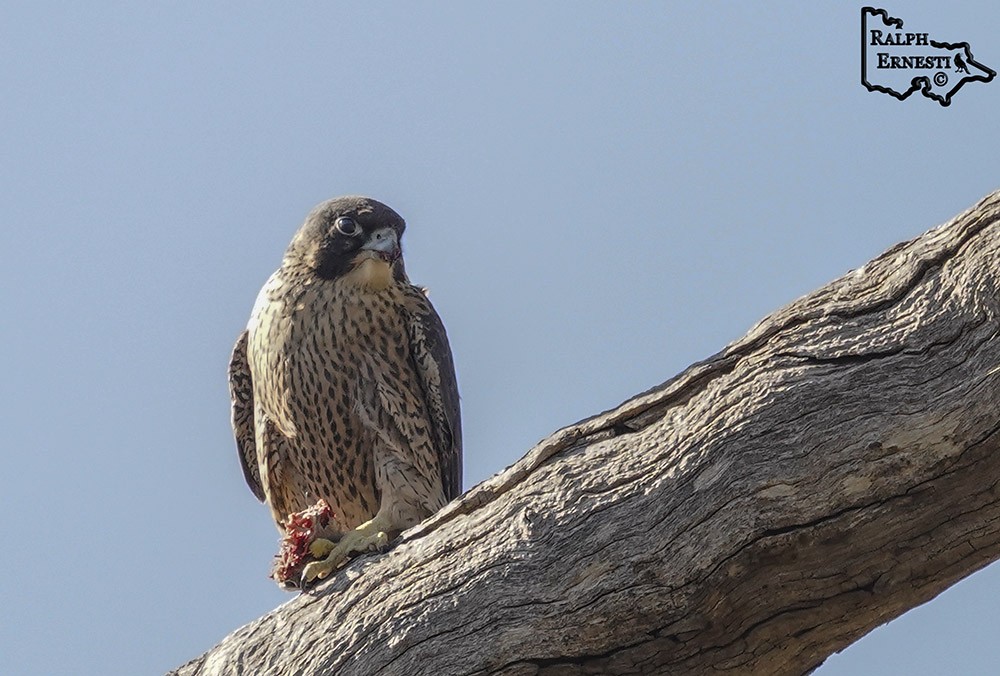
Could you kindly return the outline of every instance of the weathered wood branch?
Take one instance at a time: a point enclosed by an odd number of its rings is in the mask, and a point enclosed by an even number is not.
[[[941,227],[893,248],[871,262],[771,315],[726,349],[616,409],[557,432],[509,469],[485,482],[403,537],[388,553],[357,560],[330,582],[238,630],[177,674],[284,673],[325,674],[702,674],[707,673],[802,674],[868,632],[1000,557],[1000,340],[1000,191]]]

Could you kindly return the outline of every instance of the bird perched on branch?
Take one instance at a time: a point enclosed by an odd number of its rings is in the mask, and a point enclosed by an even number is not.
[[[332,507],[333,521],[311,550],[318,559],[307,565],[302,575],[304,582],[326,577],[353,554],[385,546],[392,536],[430,515],[460,493],[462,454],[459,396],[451,352],[443,324],[422,289],[410,283],[404,270],[400,241],[406,224],[389,206],[366,197],[343,197],[322,203],[309,214],[286,251],[281,265],[260,291],[246,330],[238,337],[229,368],[233,428],[245,478],[256,497],[268,504],[280,532],[289,516],[324,500]]]

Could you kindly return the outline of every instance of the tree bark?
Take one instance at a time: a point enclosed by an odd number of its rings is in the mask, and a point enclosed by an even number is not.
[[[724,350],[619,407],[559,431],[503,472],[480,484],[427,521],[405,533],[386,554],[361,557],[323,585],[234,632],[211,651],[172,672],[180,675],[252,673],[355,674],[803,674],[819,666],[827,656],[1000,557],[1000,402],[1000,196],[998,191],[948,223],[892,248],[874,260],[774,313]]]

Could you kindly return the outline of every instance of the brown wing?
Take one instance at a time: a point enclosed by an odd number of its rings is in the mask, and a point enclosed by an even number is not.
[[[459,394],[453,360],[445,329],[440,318],[422,290],[413,287],[415,292],[415,310],[410,314],[409,329],[412,355],[423,390],[426,406],[431,419],[434,438],[442,473],[442,483],[446,497],[449,501],[460,495],[462,488],[462,445]]]
[[[256,453],[255,437],[253,383],[247,356],[248,331],[244,330],[240,335],[234,347],[229,365],[228,374],[231,403],[231,421],[240,461],[245,479],[252,492],[262,503],[266,498],[262,487]]]

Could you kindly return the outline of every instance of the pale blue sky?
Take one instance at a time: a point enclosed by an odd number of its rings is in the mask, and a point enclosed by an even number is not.
[[[5,423],[0,480],[0,673],[31,674],[157,674],[194,657],[234,629],[288,599],[266,576],[277,533],[243,482],[229,428],[225,370],[231,345],[246,320],[255,295],[309,208],[326,197],[361,192],[389,203],[407,219],[406,262],[414,281],[427,285],[451,335],[464,399],[467,487],[506,467],[544,435],[659,383],[737,338],[765,314],[964,209],[1000,184],[996,126],[1000,82],[967,86],[947,109],[918,95],[903,103],[860,85],[859,4],[837,2],[455,3],[243,3],[239,12],[232,3],[6,3],[0,10],[0,252],[0,283],[7,297],[0,342],[5,364],[0,393]],[[820,668],[819,675],[995,673],[1000,663],[1000,570],[993,566],[873,634]],[[887,10],[947,41],[969,41],[978,61],[1000,70],[1000,7],[994,3],[897,2]]]

